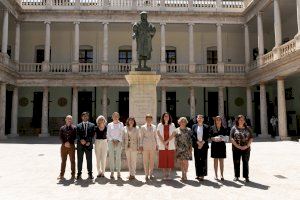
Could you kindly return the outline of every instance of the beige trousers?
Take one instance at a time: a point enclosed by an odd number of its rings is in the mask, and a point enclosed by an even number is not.
[[[108,147],[107,139],[103,140],[96,139],[95,142],[95,151],[96,159],[98,174],[101,173],[105,173],[106,163]]]
[[[145,175],[147,176],[152,175],[154,167],[154,160],[155,152],[157,151],[153,150],[144,150],[143,153],[143,160]]]
[[[135,176],[136,172],[136,168],[137,156],[137,151],[131,150],[126,150],[127,163],[128,165],[129,171],[131,176]]]

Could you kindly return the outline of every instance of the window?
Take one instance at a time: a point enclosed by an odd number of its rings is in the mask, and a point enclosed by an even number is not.
[[[44,49],[36,49],[36,63],[42,63],[44,60]]]
[[[166,63],[172,64],[176,63],[176,49],[174,50],[166,50]]]
[[[207,64],[217,64],[218,60],[216,47],[211,47],[207,48]]]
[[[119,50],[119,63],[131,63],[132,59],[132,50]]]
[[[80,49],[79,54],[79,62],[82,63],[93,63],[93,50],[91,49]]]
[[[44,55],[45,51],[44,53],[45,50],[44,45],[39,45],[34,48],[36,49],[35,52],[36,50],[35,55],[36,55],[35,59],[36,63],[40,63],[44,62],[45,58]],[[51,62],[51,47],[50,49],[50,58],[49,58]]]

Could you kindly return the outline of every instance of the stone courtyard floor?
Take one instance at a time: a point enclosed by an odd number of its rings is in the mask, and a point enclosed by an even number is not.
[[[209,158],[208,163],[209,171],[205,181],[200,183],[195,180],[194,161],[190,162],[188,178],[190,180],[184,183],[180,181],[181,172],[177,171],[174,175],[174,180],[162,181],[160,178],[161,174],[157,169],[155,173],[158,179],[145,183],[142,171],[138,171],[137,180],[133,181],[128,181],[124,178],[129,174],[125,171],[121,172],[123,180],[96,179],[92,181],[87,180],[85,161],[83,164],[83,180],[78,182],[69,181],[70,175],[69,163],[67,166],[65,182],[56,180],[59,173],[60,160],[58,139],[54,137],[44,138],[21,137],[17,139],[10,139],[0,142],[0,200],[7,200],[16,199],[29,200],[48,199],[52,200],[69,199],[91,200],[92,199],[121,199],[144,200],[169,199],[175,200],[194,199],[282,199],[300,199],[300,143],[289,141],[257,141],[253,143],[250,161],[250,183],[238,182],[233,182],[233,165],[232,160],[231,145],[227,144],[227,158],[225,161],[225,182],[214,181],[213,160]],[[96,177],[95,157],[93,159],[94,174]],[[106,173],[106,177],[109,177],[109,173]]]

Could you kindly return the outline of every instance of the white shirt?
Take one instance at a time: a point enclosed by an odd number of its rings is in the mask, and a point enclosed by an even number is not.
[[[197,139],[200,141],[204,140],[203,139],[203,125],[201,126],[198,125],[197,130]]]
[[[107,129],[107,137],[108,141],[117,140],[121,142],[122,142],[122,132],[124,128],[124,126],[122,122],[116,123],[111,122],[111,123],[108,124]]]

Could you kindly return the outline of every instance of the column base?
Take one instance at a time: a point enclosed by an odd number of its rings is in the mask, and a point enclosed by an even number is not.
[[[11,138],[15,138],[20,136],[16,133],[12,133],[14,134],[9,134],[8,137]]]
[[[7,138],[7,136],[6,135],[2,136],[4,135],[0,136],[0,140],[6,140]]]
[[[73,62],[71,68],[72,66],[72,72],[75,73],[79,73],[79,63],[75,62]]]
[[[109,69],[109,65],[106,63],[102,63],[101,68],[101,72],[104,73],[108,73],[109,71],[108,67]]]
[[[291,137],[285,136],[276,136],[275,138],[276,140],[285,141],[291,141]]]
[[[50,137],[50,135],[48,134],[43,133],[45,134],[39,134],[39,137],[43,138],[46,137]]]
[[[271,139],[271,135],[267,134],[269,135],[263,134],[259,134],[257,137],[257,138],[262,139]]]

